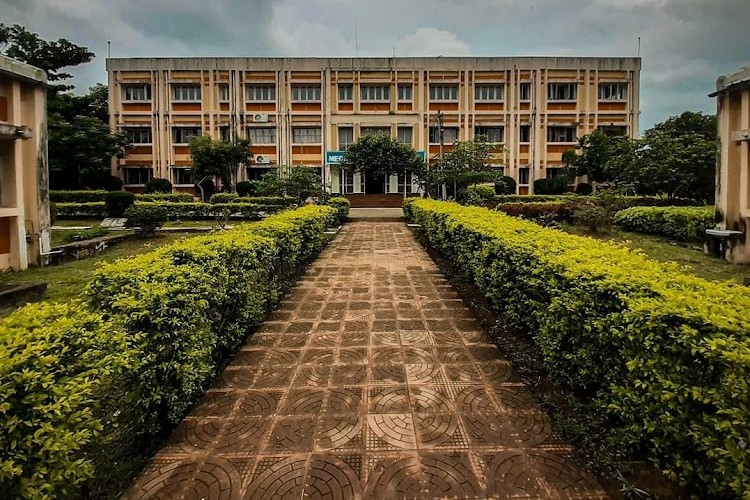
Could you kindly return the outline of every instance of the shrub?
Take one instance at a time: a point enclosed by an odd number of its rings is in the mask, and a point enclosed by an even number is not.
[[[153,193],[149,194],[136,194],[136,202],[141,201],[164,202],[172,202],[189,203],[194,201],[194,197],[189,193]]]
[[[93,229],[79,231],[66,236],[63,240],[68,243],[74,242],[85,241],[91,239],[98,238],[103,236],[107,236],[110,232],[105,228],[98,227]]]
[[[714,226],[715,221],[714,206],[704,207],[634,207],[619,211],[614,215],[614,223],[629,231],[658,235],[683,241],[703,242],[706,238],[705,230]]]
[[[291,197],[271,196],[255,196],[240,198],[237,202],[244,203],[251,203],[262,206],[282,206],[287,207],[296,206],[298,202],[297,199]]]
[[[478,184],[476,185],[468,186],[464,193],[464,198],[465,204],[472,205],[483,205],[489,202],[495,196],[495,190],[491,187],[485,184]]]
[[[55,203],[56,215],[57,219],[98,218],[103,218],[107,216],[107,211],[104,202],[90,202],[86,203]]]
[[[104,202],[104,197],[107,191],[101,190],[87,190],[75,191],[51,190],[49,193],[50,202],[61,203],[77,203],[100,202]]]
[[[238,195],[242,197],[252,196],[257,194],[258,185],[258,181],[241,181],[236,184],[235,189]]]
[[[630,454],[642,451],[668,476],[688,483],[704,497],[743,496],[750,488],[750,454],[746,449],[750,426],[748,411],[750,402],[750,320],[745,313],[750,307],[750,292],[745,287],[707,281],[684,273],[677,267],[652,261],[623,247],[546,228],[485,209],[429,200],[418,200],[409,205],[413,220],[421,225],[434,248],[451,260],[484,293],[493,309],[507,326],[532,333],[552,377],[577,391],[595,410],[609,416],[612,449]]]
[[[569,177],[566,175],[559,175],[554,177],[545,179],[539,179],[534,181],[534,193],[541,195],[561,195],[568,192]]]
[[[574,210],[573,216],[575,224],[587,227],[592,232],[597,232],[601,229],[611,227],[613,220],[613,212],[606,207],[595,204],[585,204]]]
[[[168,220],[184,219],[191,220],[204,220],[213,219],[221,215],[226,211],[230,213],[230,218],[241,219],[257,219],[266,214],[282,210],[285,207],[271,205],[263,206],[252,203],[182,203],[160,202],[139,202],[136,206],[154,207],[159,206],[166,210]]]
[[[581,184],[576,185],[574,193],[578,195],[585,196],[591,195],[593,191],[593,187],[588,183],[581,183]]]
[[[212,195],[209,201],[211,203],[231,203],[239,201],[239,193],[217,193]]]
[[[151,205],[138,204],[127,208],[124,215],[127,218],[126,227],[136,229],[137,234],[154,236],[157,230],[162,227],[167,220],[167,209],[162,205],[157,204]]]
[[[548,226],[550,222],[573,222],[573,211],[576,204],[564,201],[547,201],[549,202],[527,203],[506,203],[497,205],[496,210],[500,211],[512,216],[517,216],[543,223]]]
[[[103,178],[100,187],[102,187],[107,191],[117,191],[122,190],[123,185],[123,181],[121,178],[114,176],[110,175]]]
[[[493,198],[493,202],[498,204],[505,203],[534,203],[556,201],[572,201],[578,199],[573,195],[569,194],[567,195],[497,195]]]
[[[329,198],[326,204],[336,209],[336,225],[340,225],[344,223],[348,218],[349,212],[351,205],[350,201],[344,197],[333,197]]]
[[[145,194],[164,193],[172,193],[172,185],[170,181],[166,179],[162,178],[151,178],[145,185]]]
[[[134,204],[135,200],[135,195],[132,193],[124,191],[115,191],[113,192],[109,192],[105,194],[104,201],[107,215],[110,217],[122,217],[127,208]]]
[[[509,176],[503,176],[495,182],[495,194],[500,195],[515,195],[516,191],[516,180]]]

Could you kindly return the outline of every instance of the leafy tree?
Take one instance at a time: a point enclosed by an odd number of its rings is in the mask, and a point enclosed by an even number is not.
[[[297,199],[299,203],[303,202],[308,196],[317,197],[325,197],[325,190],[319,174],[315,169],[303,166],[291,167],[280,166],[276,171],[265,174],[257,184],[257,193],[262,196],[289,196]]]
[[[168,179],[160,178],[152,178],[146,183],[145,188],[145,193],[172,193],[173,187],[171,183]]]
[[[244,139],[238,139],[232,142],[227,142],[219,140],[215,140],[208,136],[198,136],[191,139],[189,143],[189,148],[193,163],[192,168],[193,178],[198,180],[197,184],[201,187],[204,180],[218,177],[221,181],[224,188],[231,192],[236,182],[238,172],[240,165],[247,164],[251,155],[250,148],[251,141]]]
[[[497,146],[486,141],[486,137],[480,136],[473,140],[455,142],[452,150],[444,154],[429,171],[428,176],[429,184],[434,185],[452,186],[455,197],[460,198],[464,190],[471,185],[484,182],[494,182],[502,176],[501,172],[490,164],[494,153],[496,152]]]
[[[585,135],[578,140],[578,149],[579,153],[576,158],[574,164],[576,168],[576,175],[588,175],[589,179],[598,182],[607,182],[611,179],[606,167],[608,162],[612,156],[612,147],[613,139],[598,131],[595,131],[590,134]],[[563,160],[572,161],[570,154],[566,154]]]

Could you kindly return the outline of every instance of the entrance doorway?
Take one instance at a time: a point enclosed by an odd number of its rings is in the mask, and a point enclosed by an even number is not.
[[[380,174],[380,175],[367,172],[365,175],[365,194],[385,194],[386,192],[385,185],[386,179],[384,175]]]

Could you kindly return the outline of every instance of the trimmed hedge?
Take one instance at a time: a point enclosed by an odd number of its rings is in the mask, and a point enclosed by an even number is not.
[[[79,203],[100,202],[104,202],[104,195],[109,191],[101,190],[50,190],[49,193],[50,201],[56,203]]]
[[[0,321],[0,498],[112,498],[126,485],[116,482],[125,478],[147,458],[151,450],[183,417],[246,338],[274,306],[287,286],[321,250],[327,238],[324,232],[335,216],[335,209],[324,206],[311,206],[276,214],[260,222],[243,224],[233,229],[182,240],[142,255],[103,264],[94,274],[85,292],[89,303],[52,304],[43,302],[23,307]]]
[[[344,197],[333,197],[328,199],[327,204],[328,205],[336,209],[336,225],[340,225],[344,223],[348,218],[351,205],[350,201]]]
[[[573,222],[573,212],[578,203],[574,202],[570,202],[562,201],[553,201],[530,203],[505,203],[497,205],[496,210],[500,211],[512,216],[516,216],[531,219],[551,219],[557,222]]]
[[[713,206],[704,207],[634,207],[619,211],[614,215],[614,223],[626,230],[636,232],[657,235],[684,241],[690,241],[700,243],[706,240],[705,230],[714,226],[715,222],[715,210]]]
[[[609,195],[605,193],[595,196],[581,196],[572,193],[560,195],[498,195],[494,196],[493,201],[498,204],[505,203],[533,203],[557,201],[573,201],[589,203],[595,203],[609,206],[615,211],[620,210],[634,206],[697,206],[703,204],[695,200],[685,199],[673,199],[639,196],[631,196]]]
[[[194,201],[194,196],[189,193],[152,193],[148,194],[136,194],[136,202],[141,201],[164,202],[174,202],[189,203]]]
[[[750,489],[750,349],[750,291],[741,286],[711,282],[681,272],[677,267],[652,261],[623,247],[565,233],[485,209],[429,200],[416,200],[406,207],[410,218],[422,226],[432,246],[454,262],[486,296],[492,308],[507,325],[530,333],[539,347],[551,376],[575,390],[611,419],[614,451],[644,453],[666,474],[710,495],[745,496]]]
[[[213,204],[218,203],[233,203],[239,201],[239,195],[236,193],[216,193],[211,196],[209,202]]]
[[[222,215],[223,210],[229,210],[232,218],[245,219],[258,219],[264,214],[276,212],[287,207],[280,205],[266,205],[251,203],[236,203],[214,204],[195,202],[186,203],[166,202],[155,202],[137,201],[135,206],[152,207],[162,207],[167,211],[167,215],[170,220],[181,219],[212,219]],[[57,203],[56,208],[57,217],[61,219],[92,218],[104,218],[108,216],[104,202],[93,202],[91,203]]]
[[[55,204],[56,218],[61,219],[94,218],[94,219],[107,217],[105,204],[102,200],[101,202],[74,203],[60,202]]]
[[[290,197],[272,196],[241,197],[236,193],[218,193],[211,196],[209,203],[214,204],[239,203],[251,203],[259,205],[286,206],[296,205],[296,199]]]

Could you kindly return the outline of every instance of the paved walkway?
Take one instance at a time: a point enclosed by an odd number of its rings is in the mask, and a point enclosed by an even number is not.
[[[124,498],[266,499],[433,498],[605,498],[597,483],[569,460],[570,447],[552,433],[550,420],[530,398],[507,360],[503,360],[459,297],[403,223],[356,222],[346,225],[262,328],[243,349],[198,406],[192,411]]]

